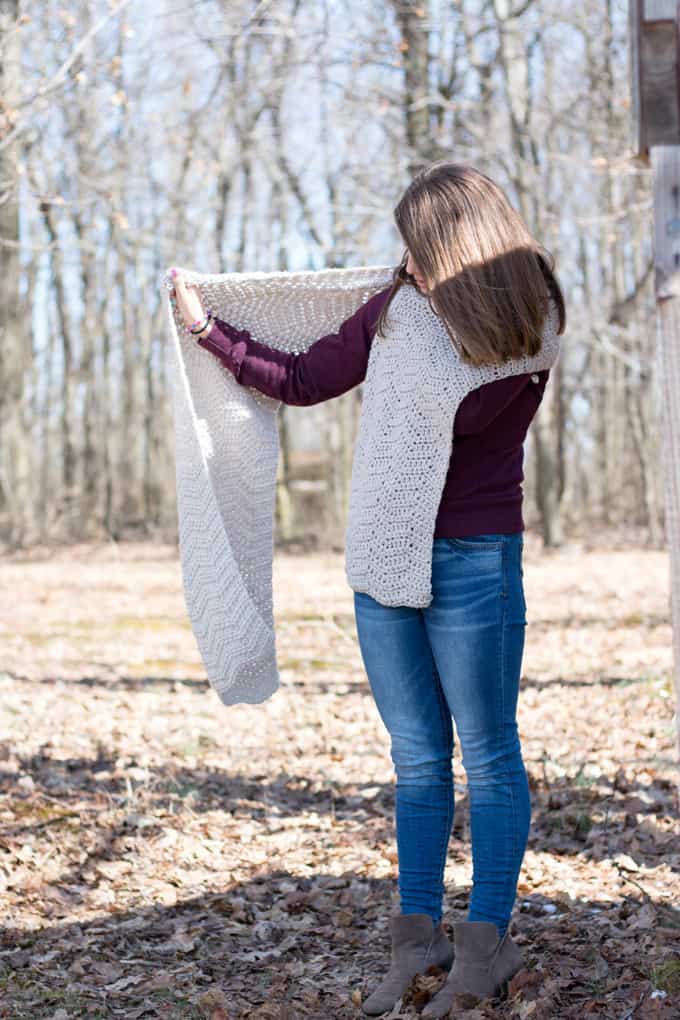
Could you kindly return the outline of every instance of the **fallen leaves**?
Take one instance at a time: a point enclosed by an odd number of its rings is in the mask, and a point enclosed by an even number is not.
[[[364,675],[340,556],[278,556],[275,573],[283,688],[264,705],[223,708],[206,685],[186,619],[176,557],[146,548],[138,563],[128,549],[113,569],[95,550],[67,584],[68,552],[59,552],[48,562],[0,564],[4,675],[0,673],[0,1018],[43,1020],[121,1018],[132,1020],[357,1020],[363,999],[389,965],[389,916],[397,910],[393,778],[388,743]],[[580,553],[567,549],[525,565],[529,617],[519,720],[532,794],[532,829],[519,884],[513,931],[527,964],[510,982],[507,997],[470,1004],[459,1015],[467,1020],[645,1020],[680,1016],[680,854],[674,756],[665,556],[654,552]],[[464,773],[455,750],[456,810],[446,872],[445,924],[465,916],[470,886],[469,817]],[[418,975],[393,1016],[413,1020],[445,979],[443,972]],[[38,612],[49,642],[35,639]]]

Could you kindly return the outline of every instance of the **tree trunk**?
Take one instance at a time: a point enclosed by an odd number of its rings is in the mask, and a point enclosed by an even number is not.
[[[427,1],[415,2],[411,0],[396,0],[395,7],[397,22],[402,34],[402,38],[399,47],[403,55],[404,77],[404,89],[403,100],[406,134],[410,159],[408,169],[409,175],[414,176],[424,163],[436,159],[437,149],[431,127],[431,112],[428,100],[430,60],[428,49],[428,34],[426,16]]]
[[[30,408],[26,407],[26,379],[31,367],[32,357],[30,314],[21,297],[21,268],[19,252],[19,165],[22,142],[14,141],[0,153],[0,191],[4,198],[0,205],[0,238],[8,243],[1,248],[2,272],[0,276],[0,535],[12,549],[29,544],[36,539],[36,524]],[[0,0],[0,93],[3,110],[19,109],[21,104],[21,35],[14,25],[19,14],[18,0]],[[9,128],[9,120],[6,126],[0,113],[0,128]]]

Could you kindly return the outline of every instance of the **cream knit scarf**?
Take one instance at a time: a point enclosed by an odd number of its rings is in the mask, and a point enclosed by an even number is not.
[[[209,681],[225,704],[260,703],[278,688],[272,589],[275,488],[278,454],[277,401],[237,382],[225,366],[180,329],[168,296],[172,280],[167,272],[163,282],[174,356],[173,392],[179,544],[185,601]],[[465,395],[484,383],[512,375],[551,367],[559,352],[556,307],[551,305],[540,355],[480,369],[461,361],[443,324],[416,288],[403,286],[390,304],[384,338],[376,336],[371,344],[353,464],[345,548],[346,576],[351,589],[366,592],[385,605],[427,606],[431,600],[431,560],[434,525],[450,459],[455,412]],[[301,352],[320,337],[336,330],[364,301],[391,283],[392,266],[298,272],[199,274],[178,266],[187,280],[198,282],[204,307],[212,307],[216,315],[271,347]]]

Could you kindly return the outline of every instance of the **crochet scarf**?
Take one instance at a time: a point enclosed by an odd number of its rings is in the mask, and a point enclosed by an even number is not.
[[[279,447],[276,415],[281,402],[237,382],[224,364],[187,334],[168,297],[173,284],[168,270],[163,278],[173,354],[172,380],[179,549],[186,606],[209,681],[224,704],[261,703],[278,688],[272,585],[275,491]],[[370,349],[352,470],[344,565],[349,587],[369,594],[384,605],[428,606],[431,601],[431,561],[434,526],[452,450],[453,425],[459,403],[472,389],[496,379],[551,367],[558,355],[557,310],[552,302],[539,355],[512,360],[501,365],[477,367],[464,363],[428,299],[411,286],[401,287],[390,304],[384,337],[375,336]],[[203,306],[265,345],[298,353],[308,349],[318,338],[331,332],[392,279],[392,266],[293,272],[200,274],[178,267],[188,281],[197,282]]]

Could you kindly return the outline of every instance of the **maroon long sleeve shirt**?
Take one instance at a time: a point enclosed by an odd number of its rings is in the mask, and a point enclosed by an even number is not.
[[[482,385],[462,399],[454,420],[452,454],[435,524],[434,537],[462,537],[488,533],[510,533],[524,530],[522,510],[523,494],[523,444],[529,426],[542,399],[550,371],[546,370],[537,373],[513,376]],[[389,286],[371,297],[333,333],[322,337],[299,355],[270,347],[254,340],[247,331],[239,330],[218,318],[209,332],[198,339],[199,345],[212,352],[226,365],[238,382],[290,405],[311,405],[338,396],[364,380],[378,317],[389,292]]]

